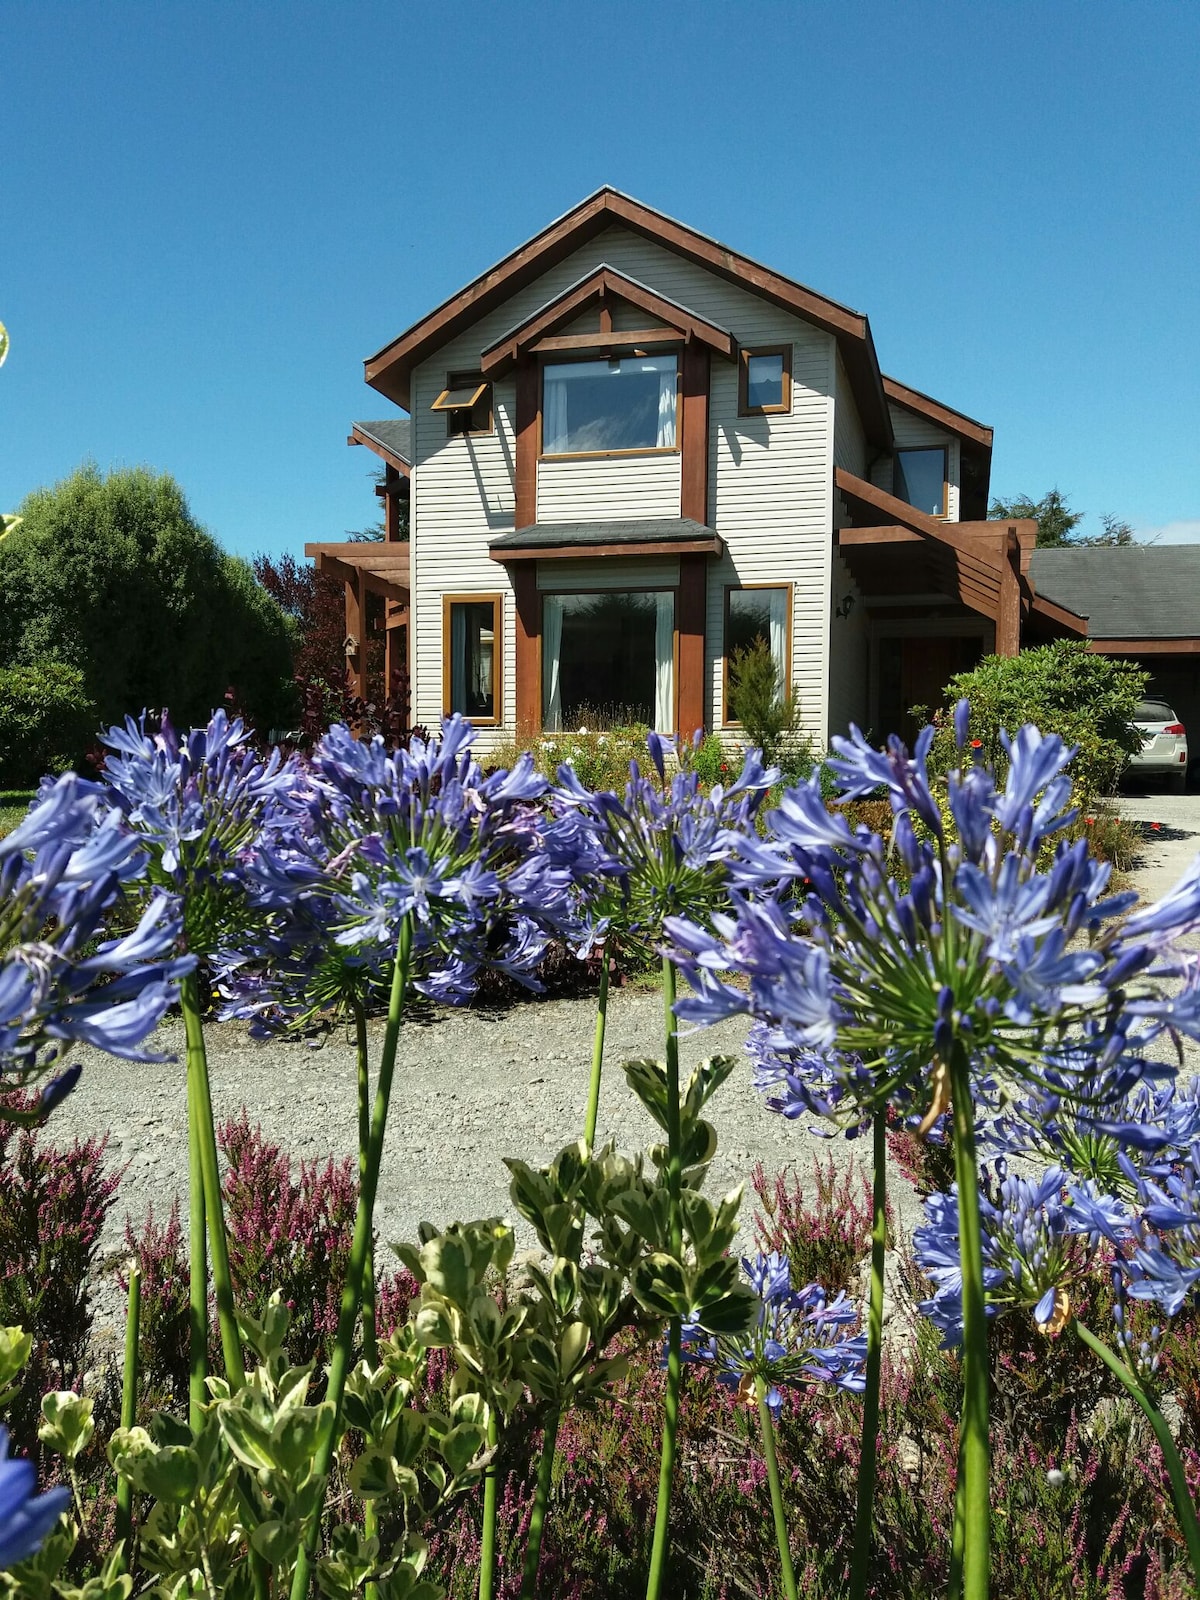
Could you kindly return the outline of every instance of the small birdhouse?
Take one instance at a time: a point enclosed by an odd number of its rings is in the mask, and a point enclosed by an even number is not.
[[[359,648],[359,641],[355,635],[351,634],[347,634],[344,643],[344,652],[346,657],[350,658],[358,654]]]

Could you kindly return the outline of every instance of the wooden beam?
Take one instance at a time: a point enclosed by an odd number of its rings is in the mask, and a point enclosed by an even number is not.
[[[1088,634],[1089,628],[1087,619],[1050,600],[1046,597],[1035,593],[1032,597],[1030,609],[1032,615],[1039,616],[1069,632],[1084,636]]]
[[[1089,638],[1087,642],[1089,650],[1105,654],[1150,655],[1178,654],[1183,655],[1200,655],[1200,638],[1173,638],[1105,639]]]
[[[707,603],[707,562],[705,556],[692,554],[681,557],[677,603],[678,664],[677,709],[678,731],[683,739],[690,740],[695,731],[706,726],[706,672],[705,630]]]
[[[885,375],[882,379],[884,392],[888,400],[950,432],[990,451],[993,443],[993,429]]]
[[[586,332],[544,337],[526,348],[529,354],[547,355],[580,351],[594,351],[600,357],[608,352],[638,346],[669,346],[683,344],[687,336],[683,331],[672,327],[654,328],[628,331],[622,330],[606,334],[598,332]]]
[[[539,448],[540,370],[536,362],[531,359],[518,367],[516,381],[515,418],[516,442],[514,527],[518,529],[529,526],[536,521],[537,490],[537,464]]]
[[[708,348],[693,340],[684,347],[681,380],[681,516],[707,526],[708,510],[709,420],[709,395],[711,360]]]
[[[1020,546],[1014,531],[1008,536],[1006,558],[1001,571],[999,602],[996,618],[995,653],[1000,656],[1016,657],[1020,650],[1021,599],[1020,564]]]
[[[723,550],[723,542],[715,532],[711,539],[693,539],[673,541],[649,541],[634,543],[591,544],[585,545],[575,544],[545,547],[536,545],[501,547],[488,551],[492,560],[502,563],[512,563],[530,560],[589,559],[599,557],[626,556],[631,557],[685,555],[719,556]]]
[[[365,699],[365,674],[366,652],[365,629],[365,596],[360,583],[360,574],[356,572],[344,581],[344,602],[345,638],[355,641],[355,648],[348,651],[346,659],[347,685],[350,693]]]
[[[516,647],[515,654],[515,730],[519,739],[535,738],[541,732],[542,716],[540,644],[541,624],[541,596],[538,590],[536,560],[521,560],[513,563],[509,574],[514,596]]]

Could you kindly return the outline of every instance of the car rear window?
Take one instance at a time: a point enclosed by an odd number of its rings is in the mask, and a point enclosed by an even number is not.
[[[1142,723],[1165,722],[1173,722],[1177,720],[1173,710],[1164,700],[1147,699],[1139,702],[1133,714],[1133,721]]]

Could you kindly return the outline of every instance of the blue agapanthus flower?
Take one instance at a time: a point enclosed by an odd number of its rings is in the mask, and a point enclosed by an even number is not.
[[[77,1041],[134,1060],[161,1060],[142,1047],[177,995],[179,979],[195,965],[193,959],[174,957],[181,926],[177,898],[161,890],[152,892],[129,931],[108,937],[109,920],[145,871],[146,857],[140,842],[123,828],[119,813],[105,803],[97,787],[70,774],[44,782],[24,821],[0,843],[0,1092],[32,1085]],[[75,1082],[79,1069],[71,1067],[43,1089],[38,1110],[47,1112]]]
[[[33,1464],[24,1459],[13,1460],[8,1457],[9,1438],[7,1429],[0,1425],[0,1571],[6,1571],[36,1554],[71,1502],[71,1491],[65,1487],[53,1488],[39,1495],[36,1491],[36,1476]]]

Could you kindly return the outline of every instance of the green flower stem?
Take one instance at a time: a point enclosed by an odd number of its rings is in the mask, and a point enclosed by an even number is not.
[[[522,1584],[519,1600],[535,1600],[544,1524],[551,1487],[559,1423],[559,1413],[556,1408],[550,1412],[546,1421],[534,1502],[531,1512],[529,1530],[523,1566]]]
[[[849,1600],[866,1600],[873,1552],[873,1508],[877,1470],[883,1317],[884,1271],[887,1234],[886,1109],[876,1112],[873,1121],[873,1219],[871,1239],[871,1263],[868,1311],[866,1376],[858,1483],[854,1547]]]
[[[609,983],[609,951],[606,943],[602,950],[602,964],[595,1027],[591,1073],[584,1139],[590,1154],[594,1144],[597,1124],[606,1027],[606,1019]]]
[[[680,1319],[671,1318],[668,1334],[667,1369],[659,1483],[646,1600],[660,1600],[669,1540],[670,1504],[676,1453],[682,1367]],[[664,956],[662,970],[665,1031],[668,1154],[667,1169],[671,1253],[679,1259],[682,1255],[682,1163],[680,1089],[677,1020],[673,1010],[676,997],[676,971],[673,963]]]
[[[359,1175],[360,1187],[366,1178],[370,1137],[370,1112],[369,1059],[366,1014],[362,1002],[356,999],[353,1003],[356,1042],[359,1149]],[[364,1354],[374,1368],[378,1363],[375,1288],[373,1265],[373,1237],[368,1242],[362,1296],[362,1333]],[[373,1502],[367,1501],[367,1511],[374,1513]]]
[[[393,969],[389,1008],[371,1122],[366,1170],[361,1182],[349,1263],[340,1305],[337,1333],[331,1357],[326,1399],[330,1406],[329,1419],[319,1441],[314,1462],[314,1476],[324,1483],[304,1543],[298,1554],[291,1589],[291,1600],[306,1600],[309,1584],[311,1558],[318,1540],[329,1473],[341,1429],[341,1415],[345,1386],[353,1353],[368,1250],[373,1233],[373,1218],[397,1049],[410,969],[411,927],[407,917],[401,923]]]
[[[978,1173],[969,1064],[964,1048],[955,1043],[948,1066],[951,1087],[963,1297],[963,1403],[960,1440],[960,1477],[962,1484],[963,1600],[988,1600],[990,1580],[989,1379]]]
[[[790,1549],[774,1436],[774,1425],[767,1402],[768,1389],[764,1377],[756,1375],[755,1384],[764,1454],[770,1491],[783,1588],[786,1600],[798,1600],[798,1591]]]
[[[181,1001],[186,1033],[189,1085],[196,1089],[188,1110],[195,1113],[208,1236],[226,1376],[233,1391],[244,1385],[245,1376],[240,1337],[236,1321],[224,1217],[218,1153],[196,975],[194,971],[182,980]]]
[[[965,1508],[962,1442],[960,1437],[956,1468],[954,1514],[952,1529],[952,1541],[946,1600],[961,1600],[962,1584],[963,1556],[965,1541]]]
[[[121,1413],[121,1428],[130,1429],[135,1426],[138,1382],[138,1360],[140,1329],[141,1283],[140,1265],[135,1261],[130,1262]],[[128,1571],[131,1561],[133,1489],[130,1481],[118,1473],[116,1489],[116,1539],[124,1542],[123,1570]]]
[[[1101,1340],[1077,1320],[1073,1318],[1073,1328],[1078,1338],[1095,1353],[1125,1388],[1147,1417],[1159,1443],[1168,1472],[1180,1526],[1188,1551],[1194,1579],[1200,1588],[1200,1526],[1181,1459],[1165,1419],[1127,1365]]]
[[[493,1403],[489,1408],[489,1417],[487,1427],[487,1443],[492,1456],[484,1472],[483,1513],[478,1600],[493,1600],[495,1585],[498,1475],[496,1453],[498,1442],[498,1426],[496,1409]]]
[[[187,1072],[189,1205],[189,1259],[190,1281],[189,1324],[189,1426],[193,1435],[198,1435],[202,1425],[202,1409],[206,1400],[208,1317],[208,1288],[205,1202],[203,1176],[200,1152],[198,1094],[189,1050]]]

